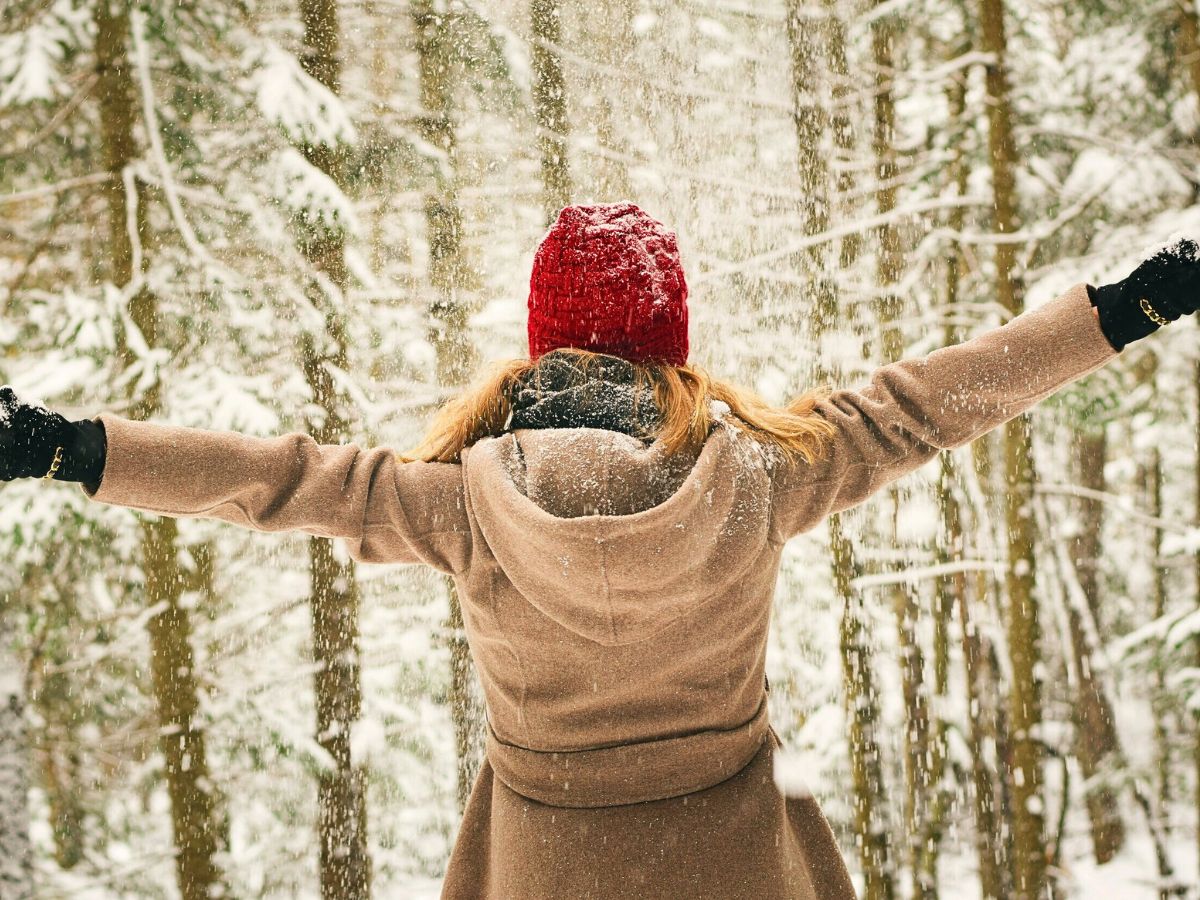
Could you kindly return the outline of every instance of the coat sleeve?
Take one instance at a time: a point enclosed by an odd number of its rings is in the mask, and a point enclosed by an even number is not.
[[[381,447],[365,450],[354,444],[324,446],[303,432],[265,438],[237,433],[142,422],[104,413],[94,418],[106,428],[107,452],[103,476],[97,490],[81,485],[84,494],[92,500],[173,517],[213,518],[263,532],[295,531],[344,540],[351,558],[370,563],[425,563],[448,573],[464,570],[470,550],[470,529],[465,511],[461,465],[399,461],[392,449]]]
[[[836,433],[823,460],[809,465],[800,458],[776,468],[772,479],[773,525],[777,537],[783,540],[814,527],[829,514],[855,506],[892,481],[926,463],[940,451],[962,446],[1013,418],[1066,385],[1099,368],[1118,355],[1101,331],[1084,283],[1077,285],[1043,306],[1023,312],[1005,324],[962,343],[878,368],[864,388],[836,390],[818,403],[815,412],[835,425]]]

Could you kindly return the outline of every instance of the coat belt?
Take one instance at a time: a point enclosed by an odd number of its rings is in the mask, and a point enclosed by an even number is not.
[[[703,731],[684,736],[592,749],[565,751],[534,750],[501,741],[488,723],[486,753],[497,778],[520,795],[550,805],[575,808],[592,808],[644,802],[680,796],[713,786],[740,772],[755,756],[769,731],[767,696],[764,692],[758,711],[749,721],[732,729]]]

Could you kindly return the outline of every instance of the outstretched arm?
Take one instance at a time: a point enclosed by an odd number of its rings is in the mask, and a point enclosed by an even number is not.
[[[826,515],[856,505],[887,484],[927,462],[941,450],[961,446],[1017,416],[1056,391],[1107,363],[1129,343],[1150,335],[1161,326],[1195,312],[1200,304],[1200,247],[1185,239],[1151,256],[1120,282],[1095,288],[1081,283],[1042,307],[1022,313],[1004,325],[958,345],[942,348],[920,358],[899,361],[876,370],[865,388],[835,391],[814,409],[837,427],[827,458],[811,466],[798,460],[779,468],[772,484],[775,535],[784,539],[815,526]]]
[[[357,445],[321,445],[302,432],[270,438],[129,420],[106,412],[80,423],[52,422],[56,415],[43,410],[40,416],[24,415],[42,422],[14,441],[12,425],[7,426],[10,447],[18,443],[24,451],[9,453],[6,477],[41,476],[46,455],[67,444],[55,479],[80,481],[84,494],[93,500],[174,517],[215,518],[257,531],[295,531],[345,540],[351,557],[362,562],[426,563],[449,573],[465,568],[470,546],[470,532],[464,508],[460,466],[448,464],[399,462],[391,448],[360,449]],[[99,477],[59,477],[73,457],[71,443],[79,433],[91,433],[99,429],[106,444]],[[16,469],[16,460],[24,459],[24,470]]]
[[[783,540],[813,527],[831,513],[857,505],[889,483],[924,464],[942,450],[961,446],[1010,420],[1069,383],[1097,369],[1119,354],[1103,333],[1086,285],[1080,284],[1043,306],[1023,313],[1007,323],[960,344],[938,349],[922,357],[903,360],[878,368],[863,388],[838,390],[818,402],[815,411],[837,427],[824,459],[809,466],[800,459],[780,467],[774,479],[774,525]]]

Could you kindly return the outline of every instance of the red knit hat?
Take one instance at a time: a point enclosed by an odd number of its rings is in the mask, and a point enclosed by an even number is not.
[[[535,252],[530,284],[528,330],[530,359],[535,359],[552,350],[569,347],[612,355],[634,362],[661,362],[681,367],[688,356],[687,287],[679,257],[675,234],[631,203],[565,207]]]

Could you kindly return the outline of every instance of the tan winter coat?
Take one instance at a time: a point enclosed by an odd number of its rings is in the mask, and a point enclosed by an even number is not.
[[[839,431],[824,462],[781,462],[726,425],[717,425],[696,460],[673,460],[623,434],[592,429],[523,430],[478,442],[458,464],[399,463],[390,448],[322,445],[299,433],[270,438],[136,422],[105,413],[108,461],[95,500],[167,515],[217,518],[260,531],[292,530],[343,539],[353,559],[370,563],[424,563],[455,577],[462,603],[467,636],[485,691],[488,725],[487,757],[473,789],[444,883],[444,898],[807,898],[852,898],[855,893],[829,827],[812,797],[785,797],[772,779],[772,755],[779,741],[768,723],[764,668],[772,595],[784,543],[950,448],[969,442],[1118,355],[1103,336],[1082,283],[1045,305],[964,343],[880,368],[862,389],[836,391],[818,409]]]

